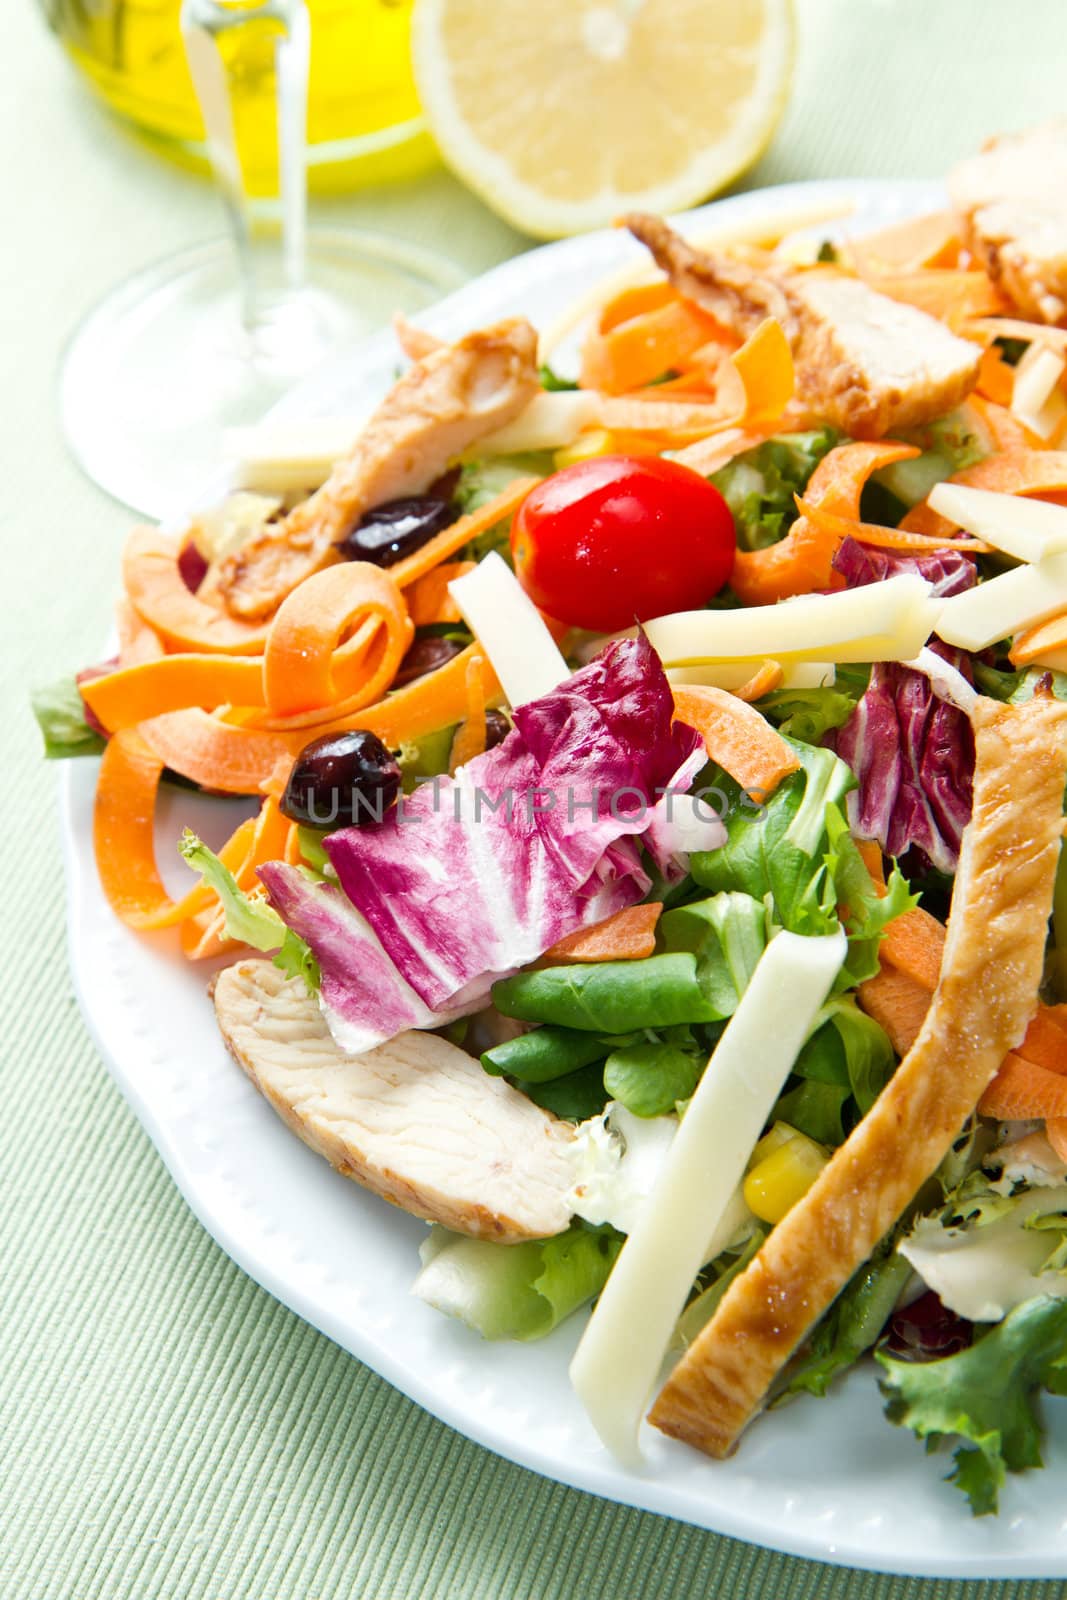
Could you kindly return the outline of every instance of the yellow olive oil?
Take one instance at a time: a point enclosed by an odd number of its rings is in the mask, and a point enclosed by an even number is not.
[[[308,0],[311,28],[308,134],[309,182],[318,190],[334,190],[409,176],[433,161],[433,147],[423,128],[409,58],[410,0]],[[155,137],[175,158],[202,161],[203,128],[186,63],[179,25],[180,0],[45,0],[49,19],[67,51],[95,89],[113,109]],[[221,37],[235,77],[234,118],[244,176],[252,193],[271,193],[276,180],[273,59],[276,24],[251,21],[247,27]]]

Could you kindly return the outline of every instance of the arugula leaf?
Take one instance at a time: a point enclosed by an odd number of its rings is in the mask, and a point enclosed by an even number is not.
[[[709,478],[726,499],[734,518],[737,541],[741,549],[752,551],[768,547],[783,537],[797,516],[794,496],[802,492],[817,464],[838,441],[839,436],[832,428],[823,428],[806,432],[772,436],[756,447],[742,453]]]
[[[188,864],[199,872],[218,896],[225,910],[225,936],[267,953],[275,951],[274,963],[288,975],[302,978],[309,990],[316,991],[321,983],[318,965],[307,943],[284,924],[277,912],[262,897],[249,895],[240,889],[233,875],[220,859],[191,830],[186,829],[179,843],[179,851]]]
[[[931,1447],[951,1436],[968,1442],[954,1452],[955,1469],[948,1477],[967,1496],[974,1516],[995,1513],[1006,1474],[1041,1465],[1041,1431],[1033,1405],[1038,1390],[1044,1388],[1055,1394],[1067,1394],[1067,1301],[1041,1295],[1018,1306],[966,1350],[928,1363],[911,1363],[875,1352],[887,1375],[880,1381],[889,1421],[911,1429]]]
[[[833,1378],[851,1366],[875,1344],[893,1311],[900,1293],[910,1274],[910,1265],[895,1251],[895,1238],[891,1235],[856,1273],[817,1326],[806,1350],[790,1368],[787,1384],[774,1403],[779,1404],[802,1392],[824,1397]]]
[[[419,1251],[423,1265],[411,1291],[422,1300],[467,1324],[487,1339],[531,1340],[543,1337],[568,1316],[602,1290],[624,1240],[613,1228],[574,1222],[566,1232],[547,1239],[508,1245],[457,1235],[436,1224]]]
[[[58,680],[31,692],[31,706],[44,741],[45,759],[61,759],[101,754],[107,742],[87,721],[85,705],[75,678],[71,677]]]
[[[701,1057],[667,1043],[643,1043],[615,1050],[608,1056],[604,1070],[604,1086],[610,1097],[623,1105],[635,1116],[648,1118],[671,1113],[679,1102],[692,1096],[705,1064]]]

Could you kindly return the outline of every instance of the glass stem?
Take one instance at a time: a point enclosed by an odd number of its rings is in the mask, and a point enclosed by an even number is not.
[[[231,221],[240,278],[243,323],[251,336],[268,327],[284,304],[304,283],[306,232],[306,137],[310,26],[305,0],[182,0],[181,29],[191,75],[205,125],[209,155]]]

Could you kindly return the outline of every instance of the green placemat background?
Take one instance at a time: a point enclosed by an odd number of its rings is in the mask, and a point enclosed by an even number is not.
[[[4,0],[5,88],[0,100],[3,201],[0,308],[5,377],[2,394],[0,833],[0,982],[0,1595],[5,1600],[349,1600],[475,1599],[592,1600],[631,1596],[932,1597],[1067,1594],[1062,1585],[922,1583],[853,1574],[779,1556],[546,1483],[452,1434],[269,1298],[233,1266],[193,1220],[88,1041],[70,990],[51,772],[42,767],[25,704],[28,687],[93,658],[105,629],[127,515],[83,480],[64,453],[54,410],[55,365],[65,338],[95,299],[131,269],[219,229],[218,203],[206,184],[157,162],[82,95],[28,0]],[[802,39],[792,108],[751,183],[840,175],[935,176],[988,133],[1059,111],[1067,65],[1067,13],[1062,0],[799,0]],[[475,272],[527,245],[442,172],[403,189],[354,196],[322,208],[338,220],[364,222],[442,246]]]

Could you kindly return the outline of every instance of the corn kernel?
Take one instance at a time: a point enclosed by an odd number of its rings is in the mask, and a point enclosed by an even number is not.
[[[615,448],[615,442],[611,433],[603,429],[592,429],[583,432],[568,446],[556,450],[553,457],[555,468],[559,470],[585,460],[612,453]]]
[[[743,1193],[746,1203],[760,1220],[773,1224],[778,1223],[809,1189],[827,1162],[827,1154],[817,1143],[798,1131],[790,1130],[791,1136],[780,1142],[751,1169],[744,1181]]]
[[[797,1137],[799,1131],[784,1121],[776,1121],[768,1131],[763,1135],[754,1148],[746,1166],[746,1172],[750,1172],[767,1157],[784,1144]]]

